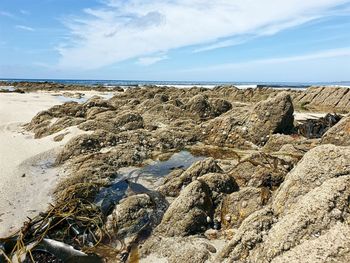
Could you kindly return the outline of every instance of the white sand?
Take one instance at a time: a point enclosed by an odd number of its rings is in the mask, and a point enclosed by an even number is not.
[[[51,136],[40,139],[34,139],[32,133],[24,132],[21,126],[29,121],[39,112],[63,102],[57,97],[47,93],[37,92],[39,93],[14,94],[0,93],[0,237],[6,236],[21,227],[27,216],[32,217],[45,210],[51,201],[51,194],[59,178],[59,171],[55,168],[50,167],[54,160],[58,150],[72,137],[81,132],[79,129],[73,127]],[[69,132],[62,142],[54,142],[53,137],[58,134]]]

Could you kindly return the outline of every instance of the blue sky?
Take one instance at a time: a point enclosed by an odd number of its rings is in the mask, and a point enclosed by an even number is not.
[[[161,80],[243,81],[341,81],[350,80],[350,1],[341,0],[189,0],[0,0],[0,78],[54,78],[99,79]]]

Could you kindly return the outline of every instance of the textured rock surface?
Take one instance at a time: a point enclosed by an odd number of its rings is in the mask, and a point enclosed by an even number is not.
[[[280,214],[289,209],[290,206],[297,202],[299,198],[318,186],[322,185],[326,180],[344,175],[350,172],[350,147],[337,147],[333,145],[323,145],[325,146],[320,146],[309,151],[292,171],[287,176],[284,182],[276,193],[273,204],[273,207],[276,214]]]
[[[334,111],[349,112],[350,106],[350,88],[338,87],[311,87],[304,92],[294,98],[295,105],[301,105],[309,109],[315,109],[327,111]]]
[[[284,182],[272,200],[272,204],[252,214],[243,221],[230,242],[220,253],[217,262],[290,262],[296,262],[305,256],[305,260],[320,262],[342,262],[349,257],[349,249],[338,242],[332,242],[330,236],[345,227],[349,230],[347,223],[350,218],[349,200],[350,196],[350,160],[349,147],[338,147],[331,145],[323,145],[308,152],[303,159],[286,177]],[[339,238],[346,243],[350,241],[342,234]],[[318,253],[317,244],[323,249]]]
[[[170,174],[165,180],[164,184],[158,188],[159,191],[167,196],[171,196],[175,197],[180,193],[181,189],[199,177],[208,173],[221,173],[222,169],[218,165],[216,161],[212,158],[208,158],[208,159],[201,161],[195,163],[185,171],[181,173]]]
[[[235,228],[239,227],[243,220],[247,218],[251,214],[260,209],[268,202],[270,195],[269,190],[258,188],[248,187],[242,189],[238,192],[233,193],[229,195],[224,199],[221,210],[221,220],[222,224],[225,229]]]
[[[296,263],[303,262],[307,263],[322,262],[328,263],[333,262],[350,262],[350,229],[348,225],[343,223],[337,223],[332,227],[328,230],[325,230],[323,234],[319,238],[315,239],[308,240],[286,252],[280,256],[278,256],[272,260],[272,263]]]
[[[161,224],[157,227],[155,231],[165,236],[186,236],[204,232],[206,229],[209,222],[207,218],[212,218],[213,214],[213,204],[211,198],[210,188],[204,183],[196,180],[190,184],[182,191],[180,195],[170,206],[164,215]]]
[[[152,263],[156,262],[173,263],[193,262],[200,263],[211,262],[215,259],[213,255],[217,252],[215,247],[211,244],[206,239],[197,237],[160,237],[156,236],[151,238],[145,242],[142,246],[140,250],[141,263]]]
[[[168,204],[164,197],[158,193],[154,192],[152,193],[135,195],[128,197],[123,200],[116,206],[111,215],[109,215],[106,225],[109,235],[117,239],[123,240],[126,238],[131,238],[138,235],[142,231],[151,230],[159,224],[165,211],[167,210]]]
[[[294,120],[294,110],[292,100],[288,93],[281,93],[275,97],[258,103],[254,108],[251,113],[246,123],[248,130],[249,136],[251,141],[257,144],[267,141],[266,137],[271,134],[278,133],[284,133],[284,134],[292,132]]]
[[[326,132],[322,138],[322,143],[327,144],[331,144],[343,146],[350,146],[350,115],[347,115],[349,116],[343,118],[340,122],[331,128]]]

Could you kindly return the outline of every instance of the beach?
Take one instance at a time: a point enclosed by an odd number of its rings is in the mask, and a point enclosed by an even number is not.
[[[40,212],[45,211],[48,205],[52,200],[52,191],[63,173],[58,171],[53,165],[58,151],[66,144],[68,140],[82,132],[75,127],[71,127],[51,136],[46,137],[39,139],[34,139],[33,133],[24,130],[23,125],[29,122],[39,112],[73,99],[65,97],[56,93],[48,92],[35,92],[26,94],[10,93],[0,93],[0,168],[1,185],[0,190],[0,237],[4,237],[19,229],[27,219],[27,217],[34,217]],[[62,141],[56,142],[53,138],[59,134],[67,134]],[[89,91],[87,98],[99,93]]]

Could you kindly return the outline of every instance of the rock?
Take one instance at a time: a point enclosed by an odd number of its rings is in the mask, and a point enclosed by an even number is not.
[[[323,184],[326,180],[349,173],[350,169],[350,148],[344,147],[337,147],[333,145],[324,145],[315,148],[306,153],[303,158],[298,164],[286,177],[284,182],[276,193],[273,204],[273,207],[276,214],[281,214],[298,200],[302,196],[309,192],[312,189]]]
[[[140,262],[146,263],[161,262],[173,263],[194,262],[198,263],[213,262],[214,255],[216,252],[216,248],[209,243],[207,239],[198,237],[167,237],[155,236],[146,241],[139,250],[140,256]]]
[[[349,250],[340,249],[339,253],[331,254],[336,248],[341,246],[339,242],[334,243],[331,239],[327,239],[332,233],[336,233],[342,226],[343,222],[347,222],[350,218],[349,200],[350,196],[350,160],[349,147],[338,147],[330,145],[317,147],[306,154],[303,159],[286,177],[284,182],[272,200],[271,204],[247,217],[242,223],[227,246],[221,251],[217,261],[222,262],[284,262],[288,261],[295,262],[304,256],[307,260],[315,259],[320,260],[317,255],[324,257],[328,255],[336,260],[348,257]],[[317,247],[312,246],[320,243],[323,249],[320,253]],[[346,242],[347,240],[341,237]]]
[[[317,187],[299,199],[297,203],[285,213],[283,217],[279,219],[277,223],[273,225],[264,241],[263,245],[251,254],[254,262],[269,262],[279,255],[297,246],[301,243],[318,238],[339,222],[343,222],[349,220],[349,205],[348,201],[350,197],[350,172],[349,175],[336,178],[329,179],[319,187]],[[333,210],[337,210],[341,211],[341,216],[334,216]],[[327,246],[332,246],[328,239]]]
[[[323,135],[321,143],[325,144],[332,144],[342,146],[350,146],[350,115],[344,117],[340,122],[331,128]]]
[[[253,109],[249,116],[246,124],[248,128],[248,138],[253,142],[257,144],[264,143],[268,135],[278,133],[286,134],[291,133],[294,127],[293,122],[294,124],[294,110],[292,101],[290,96],[287,92],[282,92],[275,97],[259,102]]]
[[[222,226],[226,229],[233,228],[237,228],[241,225],[242,221],[248,217],[251,214],[263,208],[269,200],[271,194],[270,194],[269,190],[265,189],[251,187],[247,187],[242,189],[239,191],[226,196],[223,201],[221,209],[221,218]]]
[[[230,172],[230,176],[233,177],[240,188],[249,186],[252,187],[266,187],[271,190],[275,190],[283,181],[287,173],[293,168],[294,162],[287,161],[281,158],[277,157],[268,154],[262,153],[258,153],[249,155],[240,161]]]
[[[199,177],[206,174],[211,173],[222,173],[222,169],[218,165],[216,161],[212,158],[209,158],[202,161],[198,161],[192,165],[184,172],[178,173],[180,172],[173,173],[166,177],[164,184],[157,189],[166,196],[170,196],[177,197],[180,192],[182,188],[186,186]]]
[[[272,211],[267,207],[264,208],[253,213],[244,220],[238,230],[236,230],[232,238],[219,253],[217,257],[214,262],[237,262],[241,263],[246,262],[263,262],[263,258],[261,261],[252,261],[249,257],[249,253],[257,246],[262,243],[267,233],[271,228],[274,223],[274,217]]]
[[[233,178],[226,174],[214,173],[210,173],[205,175],[198,177],[198,180],[202,181],[208,185],[211,193],[211,196],[214,206],[216,206],[220,204],[223,198],[226,194],[230,194],[238,190],[238,186],[234,180]]]
[[[190,112],[198,116],[203,119],[208,118],[216,117],[227,111],[231,109],[232,107],[231,103],[221,99],[217,99],[210,101],[209,101],[207,96],[203,95],[200,94],[195,96],[188,102],[187,107]]]
[[[128,197],[122,200],[115,208],[107,220],[106,225],[109,235],[115,239],[124,240],[127,238],[131,241],[129,245],[138,238],[141,232],[148,233],[160,223],[164,213],[168,207],[168,204],[164,197],[160,194],[155,192],[150,192],[150,193],[134,195]]]
[[[333,111],[342,112],[349,112],[350,100],[350,88],[342,87],[310,87],[304,92],[294,98],[296,105],[307,105],[307,108],[310,109],[329,112],[330,111],[335,112]]]
[[[350,262],[350,230],[347,224],[341,223],[337,223],[327,231],[318,238],[313,240],[308,240],[277,257],[272,260],[272,263],[294,263],[303,262],[307,263],[322,262]]]
[[[156,233],[160,233],[161,235],[169,237],[176,236],[186,236],[204,232],[207,228],[208,224],[207,219],[208,215],[211,219],[213,215],[213,204],[211,198],[210,188],[203,182],[195,180],[186,187],[170,206],[164,215],[161,224],[155,229]]]

